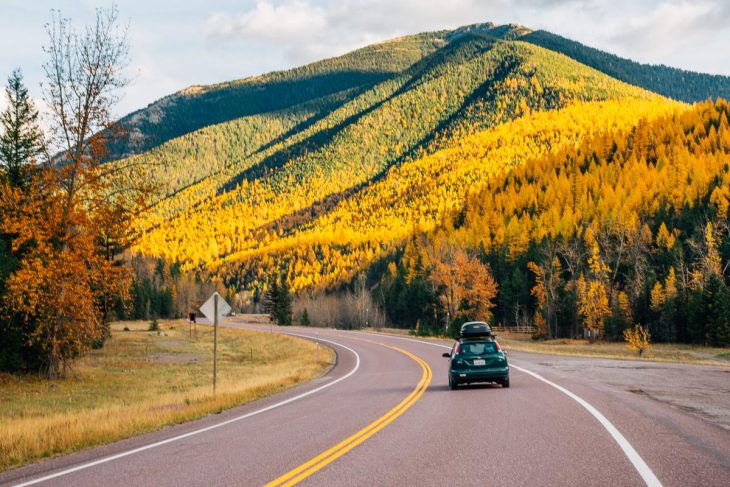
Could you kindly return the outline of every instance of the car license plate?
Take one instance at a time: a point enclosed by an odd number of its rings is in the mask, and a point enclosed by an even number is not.
[[[485,359],[475,359],[473,363],[475,367],[476,366],[484,366],[486,362],[485,363]]]

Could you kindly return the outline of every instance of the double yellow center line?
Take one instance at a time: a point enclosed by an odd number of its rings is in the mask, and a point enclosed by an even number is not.
[[[430,383],[432,376],[432,371],[428,364],[419,357],[400,348],[379,343],[377,344],[402,353],[417,362],[423,368],[423,374],[416,388],[401,402],[382,416],[359,431],[315,457],[276,479],[266,484],[266,487],[293,486],[318,471],[336,459],[342,456],[384,428],[411,407],[423,394]],[[372,343],[376,343],[369,340],[364,340]]]

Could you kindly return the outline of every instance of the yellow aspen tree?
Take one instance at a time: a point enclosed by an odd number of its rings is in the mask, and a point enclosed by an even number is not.
[[[601,337],[604,331],[604,320],[610,313],[609,301],[605,286],[602,281],[594,280],[586,280],[582,275],[577,282],[578,300],[578,308],[585,327],[594,332],[596,338]]]
[[[632,323],[632,312],[629,297],[626,292],[622,290],[618,292],[617,300],[619,309],[622,317],[626,323]]]
[[[650,301],[651,309],[657,312],[661,309],[665,301],[664,296],[664,288],[661,282],[656,282],[651,291],[650,296]]]
[[[634,327],[624,330],[623,335],[629,349],[636,351],[640,357],[643,353],[651,348],[650,339],[650,335],[647,329],[640,324],[636,324]]]
[[[705,233],[706,254],[705,259],[705,267],[708,274],[722,275],[721,257],[718,250],[717,239],[715,235],[714,228],[711,222],[708,222],[706,226]]]
[[[431,277],[437,287],[444,287],[444,292],[441,296],[441,302],[452,318],[463,312],[472,312],[475,318],[487,321],[491,318],[491,309],[494,305],[493,300],[497,295],[497,285],[492,277],[488,267],[480,262],[477,258],[471,257],[462,249],[448,248],[444,255],[435,261]],[[464,309],[463,304],[464,302],[469,309]]]
[[[547,320],[545,319],[547,299],[548,297],[543,273],[539,266],[534,262],[530,261],[528,265],[529,270],[535,274],[536,282],[531,291],[531,295],[534,296],[537,302],[537,308],[534,317],[534,322],[539,336],[547,336],[549,332]]]

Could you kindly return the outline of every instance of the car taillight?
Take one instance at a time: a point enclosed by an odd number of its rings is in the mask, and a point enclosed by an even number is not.
[[[495,341],[496,347],[497,352],[501,352],[502,350],[502,349],[498,342]]]
[[[460,353],[461,344],[457,342],[454,353],[457,355]]]

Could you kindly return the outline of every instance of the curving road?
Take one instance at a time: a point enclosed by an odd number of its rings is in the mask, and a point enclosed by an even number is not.
[[[446,379],[447,360],[440,356],[450,343],[325,329],[291,328],[282,331],[321,340],[337,352],[337,363],[327,375],[290,391],[196,421],[0,474],[1,485],[158,485],[363,485],[622,485],[730,486],[730,428],[722,426],[730,407],[730,375],[727,368],[683,366],[552,357],[510,352],[512,388],[479,385],[450,392]],[[712,422],[676,402],[660,400],[635,385],[628,386],[620,378],[630,375],[652,381],[675,381],[680,385],[699,380],[714,398],[718,416]]]

